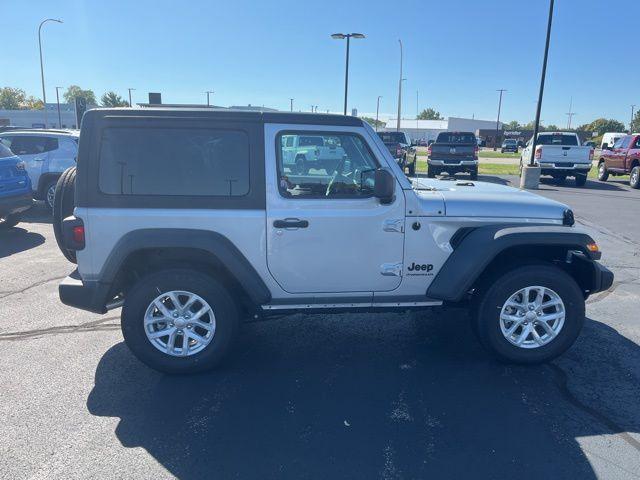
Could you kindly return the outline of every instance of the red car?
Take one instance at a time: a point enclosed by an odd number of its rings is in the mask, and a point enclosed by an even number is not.
[[[635,134],[631,135],[626,135],[617,140],[612,147],[602,150],[598,166],[598,179],[601,181],[606,181],[610,175],[616,176],[621,175],[630,175],[629,183],[631,187],[636,189],[640,188],[640,134]]]

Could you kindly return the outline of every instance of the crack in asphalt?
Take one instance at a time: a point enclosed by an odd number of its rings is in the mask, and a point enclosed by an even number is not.
[[[25,287],[21,289],[12,291],[0,291],[0,299],[2,299],[14,295],[23,293],[26,291],[53,281],[63,279],[67,277],[66,275],[59,276],[53,277],[36,282]]]
[[[548,365],[555,375],[556,379],[556,384],[562,396],[573,405],[582,411],[588,414],[607,428],[615,435],[619,436],[623,441],[639,452],[640,452],[640,442],[627,433],[623,428],[605,414],[592,407],[588,406],[576,397],[571,391],[568,386],[568,375],[561,367],[554,363]]]
[[[118,319],[120,316],[111,316],[94,321],[76,325],[70,325],[60,326],[24,331],[4,333],[0,334],[0,341],[15,341],[35,338],[46,335],[55,335],[71,333],[78,333],[94,331],[103,331],[116,330],[120,328],[120,323],[114,323],[110,324],[106,323],[110,320]]]

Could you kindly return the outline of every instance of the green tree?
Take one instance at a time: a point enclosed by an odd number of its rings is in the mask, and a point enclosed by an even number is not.
[[[32,96],[28,96],[21,105],[21,108],[24,109],[39,110],[44,108],[44,104],[42,100],[39,99]]]
[[[112,91],[110,91],[103,94],[101,98],[101,105],[104,107],[124,107],[129,106],[128,102],[124,100],[121,96]]]
[[[386,122],[381,121],[370,117],[361,117],[361,119],[365,121],[375,128],[375,127],[382,128],[386,127]]]
[[[640,132],[640,111],[639,111],[635,113],[632,124],[632,132],[630,133],[636,133]]]
[[[432,108],[429,108],[425,109],[421,112],[420,113],[417,118],[420,120],[442,120],[443,118],[439,112]]]
[[[522,128],[518,121],[514,120],[511,121],[503,125],[504,130],[513,131],[519,130]]]
[[[544,128],[544,130],[554,132],[554,131],[558,131],[562,130],[562,129],[558,127],[558,126],[554,124],[550,124]]]
[[[598,118],[590,123],[579,126],[577,130],[592,131],[597,132],[599,136],[607,132],[626,132],[626,126],[622,123],[614,119]]]
[[[71,85],[63,95],[64,98],[67,103],[74,103],[76,97],[84,97],[88,105],[97,105],[96,97],[92,90],[84,90],[76,85]]]
[[[2,87],[0,90],[0,109],[15,110],[20,109],[23,104],[24,104],[26,95],[24,90],[18,88],[8,87]]]

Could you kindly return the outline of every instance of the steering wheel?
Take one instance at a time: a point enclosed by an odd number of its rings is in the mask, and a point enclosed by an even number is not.
[[[350,182],[354,185],[358,185],[355,180],[355,176],[356,170],[350,173],[351,177],[344,175],[343,172],[346,161],[346,154],[339,162],[336,166],[332,175],[332,177],[328,184],[325,192],[325,196],[329,196],[333,193],[334,185],[339,181],[342,183],[346,183]]]

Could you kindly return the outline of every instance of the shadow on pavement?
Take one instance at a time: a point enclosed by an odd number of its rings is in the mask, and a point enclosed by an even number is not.
[[[33,207],[22,215],[21,223],[35,223],[52,224],[52,214],[50,209],[42,202],[35,202]]]
[[[596,478],[593,469],[574,438],[613,432],[576,405],[565,390],[581,386],[575,397],[605,410],[604,416],[617,411],[615,425],[632,425],[639,432],[637,405],[638,387],[630,388],[629,372],[622,372],[617,355],[626,354],[639,366],[639,348],[600,322],[590,321],[577,345],[557,364],[532,368],[505,366],[491,361],[475,342],[462,311],[445,313],[291,317],[247,326],[232,360],[220,370],[196,376],[174,377],[157,374],[136,361],[122,342],[105,353],[96,369],[95,386],[86,403],[92,415],[121,418],[115,434],[125,447],[143,447],[177,478],[468,478]],[[612,394],[608,368],[625,387]],[[562,376],[567,371],[569,386]]]
[[[28,231],[19,227],[15,227],[5,230],[0,230],[0,258],[8,257],[13,254],[28,250],[37,247],[45,242],[45,237],[38,233]]]

